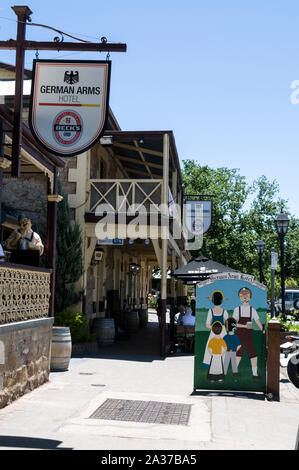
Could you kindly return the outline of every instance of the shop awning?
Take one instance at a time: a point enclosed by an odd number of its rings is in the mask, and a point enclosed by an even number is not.
[[[236,270],[207,258],[202,256],[192,261],[184,266],[177,269],[171,274],[177,279],[182,280],[190,283],[207,279],[210,275],[225,272],[236,272]]]
[[[126,178],[138,178],[163,179],[163,138],[164,134],[168,134],[170,139],[169,160],[169,184],[171,188],[172,173],[177,169],[178,185],[182,186],[182,178],[179,160],[174,137],[173,132],[168,130],[162,131],[116,131],[108,130],[103,134],[106,138],[111,137],[111,143],[109,146],[109,150],[118,163]]]

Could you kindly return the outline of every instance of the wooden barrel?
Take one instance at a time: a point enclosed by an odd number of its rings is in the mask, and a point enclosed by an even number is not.
[[[52,329],[51,355],[50,367],[51,371],[64,371],[68,370],[71,356],[72,348],[72,344],[70,331],[70,327],[59,327],[54,326]]]
[[[127,312],[127,329],[129,333],[132,333],[138,331],[139,323],[139,317],[137,309],[136,311],[133,311]]]
[[[96,340],[99,347],[108,346],[112,345],[114,343],[115,339],[115,326],[114,319],[112,318],[95,318],[94,320],[93,329],[94,327],[94,332],[96,335]]]
[[[139,313],[139,327],[142,328],[146,328],[148,323],[148,310],[143,308],[141,309],[140,309],[138,313]]]

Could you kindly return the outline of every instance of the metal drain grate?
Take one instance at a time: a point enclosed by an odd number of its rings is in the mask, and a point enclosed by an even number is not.
[[[179,425],[187,425],[190,417],[191,405],[174,403],[150,401],[130,400],[108,399],[88,418],[93,419],[128,421],[148,423],[170,424]]]

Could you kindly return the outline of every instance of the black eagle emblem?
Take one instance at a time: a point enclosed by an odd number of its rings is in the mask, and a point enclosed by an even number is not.
[[[79,72],[77,71],[66,71],[64,75],[64,82],[68,83],[69,84],[73,84],[78,83],[79,79]]]

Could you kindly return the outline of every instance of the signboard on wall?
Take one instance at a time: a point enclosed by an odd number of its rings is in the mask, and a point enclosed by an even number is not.
[[[124,243],[123,239],[117,238],[113,238],[115,239],[98,239],[98,244],[101,245],[123,245]]]
[[[34,137],[42,146],[50,152],[64,157],[76,155],[82,153],[92,146],[100,137],[104,131],[108,117],[110,79],[111,61],[72,61],[34,60],[29,120],[29,124]]]

